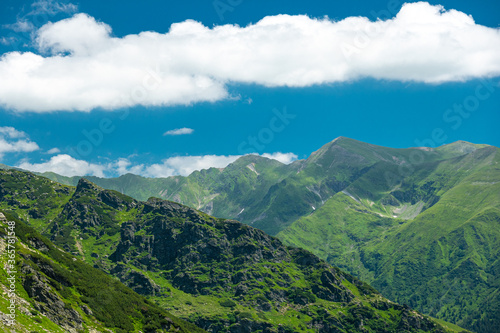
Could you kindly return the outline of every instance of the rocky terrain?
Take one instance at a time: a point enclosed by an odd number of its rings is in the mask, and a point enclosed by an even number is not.
[[[283,245],[281,241],[259,230],[235,221],[211,217],[204,213],[176,203],[153,198],[145,202],[138,201],[114,191],[101,189],[83,178],[76,188],[61,185],[30,173],[10,170],[0,172],[1,209],[16,218],[27,222],[75,257],[77,262],[83,260],[102,271],[117,277],[124,283],[174,315],[192,322],[207,331],[216,332],[349,332],[364,330],[369,332],[418,331],[435,332],[462,331],[458,327],[445,323],[440,323],[411,309],[389,301],[368,285],[332,266],[307,251]]]

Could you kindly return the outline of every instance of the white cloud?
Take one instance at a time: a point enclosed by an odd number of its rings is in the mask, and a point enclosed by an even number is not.
[[[94,175],[92,176],[104,177],[104,173],[106,166],[95,164],[80,160],[78,160],[66,154],[62,154],[51,157],[48,162],[45,162],[36,164],[32,164],[26,161],[19,163],[17,167],[27,170],[37,172],[46,172],[50,171],[62,175],[70,177],[75,176]]]
[[[262,154],[261,156],[272,159],[276,160],[284,164],[289,164],[296,160],[297,160],[298,156],[296,154],[290,153],[285,153],[277,152],[272,154],[266,153]]]
[[[118,175],[121,175],[129,173],[136,174],[140,174],[143,172],[144,166],[143,164],[132,166],[132,162],[126,158],[119,158],[117,162],[108,165],[108,168],[115,171]]]
[[[185,105],[205,101],[211,102],[231,98],[225,86],[230,82],[257,84],[270,87],[281,86],[299,87],[367,78],[437,83],[500,75],[500,29],[477,25],[472,17],[455,10],[445,11],[441,5],[433,6],[425,2],[405,4],[394,19],[373,21],[363,17],[350,17],[340,21],[288,15],[268,16],[256,23],[243,27],[227,25],[210,28],[191,20],[172,25],[168,33],[144,32],[119,38],[111,36],[111,27],[85,14],[76,14],[71,18],[47,24],[38,30],[36,41],[41,54],[12,52],[3,55],[0,61],[0,105],[18,111],[50,112],[56,110],[74,110],[87,111],[97,108],[113,109],[135,105],[156,106]]]
[[[100,177],[121,175],[129,173],[155,178],[163,177],[168,177],[177,175],[188,176],[193,172],[211,168],[224,168],[244,155],[213,155],[191,156],[178,156],[165,159],[160,163],[148,165],[142,164],[134,164],[127,158],[120,158],[114,162],[103,164],[90,163],[83,160],[78,160],[66,154],[60,154],[52,157],[49,161],[38,163],[31,163],[27,160],[18,163],[17,167],[27,170],[37,172],[44,172],[51,171],[66,176],[78,176],[91,175]],[[277,160],[283,163],[288,164],[297,159],[297,155],[290,153],[278,153],[270,154],[266,153],[261,156]]]
[[[12,127],[0,127],[0,159],[6,153],[17,153],[24,152],[22,153],[32,152],[38,150],[39,146],[28,138],[26,133],[18,130]]]
[[[62,12],[65,13],[73,13],[78,10],[78,6],[74,4],[70,3],[66,3],[53,0],[40,0],[34,2],[31,6],[31,11],[26,15],[28,16],[44,14],[50,15],[52,16]]]
[[[33,142],[25,140],[21,140],[13,142],[9,142],[4,139],[6,138],[0,138],[0,155],[1,157],[4,153],[21,152],[32,152],[39,149],[39,148],[37,144]]]
[[[233,162],[241,156],[237,155],[230,155],[226,156],[220,155],[206,155],[202,156],[185,156],[173,157],[163,160],[161,164],[154,164],[146,167],[144,175],[151,177],[166,177],[174,175],[179,175],[186,176],[197,170],[207,169],[211,167],[220,168],[224,168],[228,165]]]
[[[183,156],[173,157],[163,160],[162,163],[149,165],[150,166],[140,166],[144,169],[140,171],[136,169],[135,171],[144,176],[149,177],[167,177],[177,175],[187,176],[193,172],[211,168],[224,168],[244,155],[203,155],[201,156]],[[297,159],[297,155],[290,153],[282,153],[278,152],[273,154],[265,153],[260,156],[277,160],[282,163],[288,164]]]
[[[71,18],[54,23],[50,22],[46,24],[39,29],[36,41],[40,50],[44,52],[51,52],[55,54],[68,51],[75,55],[85,56],[98,54],[100,50],[106,49],[106,43],[110,42],[111,27],[105,24],[97,22],[94,18],[84,14],[77,14]]]
[[[53,16],[59,13],[73,14],[78,11],[78,6],[71,3],[64,3],[53,0],[40,0],[32,3],[29,12],[27,12],[23,9],[18,15],[16,23],[10,24],[6,24],[1,27],[12,30],[16,32],[25,33],[30,33],[36,30],[35,23],[38,27],[49,20]],[[13,38],[9,40],[5,40],[5,42],[12,42],[16,39]]]
[[[15,31],[8,37],[0,37],[0,44],[7,45],[13,45],[16,49],[21,46],[24,47],[31,47],[29,41],[34,35],[38,27],[40,27],[51,19],[57,14],[64,13],[68,15],[75,13],[78,9],[78,6],[71,3],[65,3],[54,0],[39,0],[32,3],[30,7],[23,6],[21,11],[17,16],[17,20],[15,23],[2,25],[3,28]]]
[[[0,135],[15,139],[16,138],[23,138],[27,136],[27,135],[25,132],[14,129],[16,128],[6,126],[4,127],[0,127]]]
[[[23,18],[22,18],[12,24],[8,24],[3,26],[5,28],[10,29],[16,32],[30,32],[36,29],[32,22],[29,21]]]
[[[56,148],[53,148],[47,151],[47,154],[57,154],[61,152],[60,149],[59,149],[55,147]]]
[[[193,129],[189,128],[180,128],[178,129],[170,130],[166,132],[163,134],[164,136],[171,135],[184,135],[191,134],[195,131]]]

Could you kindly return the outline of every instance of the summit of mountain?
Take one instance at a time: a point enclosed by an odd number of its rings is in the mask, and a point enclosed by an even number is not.
[[[468,154],[476,150],[488,147],[490,146],[486,144],[476,144],[465,141],[460,140],[449,144],[446,144],[434,149],[448,157],[453,157],[459,155]]]

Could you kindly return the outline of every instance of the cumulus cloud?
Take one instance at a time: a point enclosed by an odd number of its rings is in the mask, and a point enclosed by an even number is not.
[[[52,157],[49,161],[40,163],[31,163],[25,160],[18,164],[17,167],[27,170],[37,172],[44,172],[51,171],[66,176],[81,176],[90,175],[102,177],[109,176],[117,176],[129,173],[140,175],[153,178],[163,178],[177,175],[188,176],[193,172],[211,168],[224,168],[244,155],[211,155],[189,156],[178,156],[165,159],[160,163],[148,165],[142,164],[134,164],[127,158],[119,158],[117,161],[103,164],[90,163],[83,160],[78,160],[66,154],[60,154]],[[297,159],[297,155],[290,153],[281,153],[280,152],[270,154],[266,153],[261,156],[280,161],[282,163],[288,164]]]
[[[89,175],[101,177],[105,177],[104,171],[106,170],[106,166],[97,164],[93,164],[82,160],[78,160],[66,154],[61,154],[52,157],[49,161],[36,164],[29,163],[28,161],[24,161],[17,165],[17,167],[34,172],[53,172],[61,175],[70,177],[73,176],[80,176]]]
[[[172,157],[164,160],[159,164],[155,164],[145,167],[141,173],[142,174],[148,177],[168,177],[174,175],[178,175],[187,176],[193,172],[211,168],[224,168],[244,155],[204,155],[202,156],[184,156]],[[265,153],[260,156],[276,160],[287,165],[297,159],[297,155],[290,153],[284,153],[279,152],[271,154]]]
[[[178,129],[170,130],[164,133],[163,135],[165,136],[186,135],[191,134],[195,131],[193,129],[189,128],[180,128]]]
[[[146,167],[144,174],[150,177],[166,177],[174,175],[179,175],[186,176],[197,170],[207,169],[211,167],[220,168],[224,168],[231,163],[238,159],[242,155],[230,155],[226,156],[222,155],[206,155],[202,156],[183,156],[173,157],[163,160],[161,164],[154,164]]]
[[[3,156],[4,153],[21,152],[32,152],[39,149],[38,145],[35,143],[30,141],[24,140],[20,140],[12,142],[7,141],[5,138],[0,138],[0,156]]]
[[[56,54],[63,52],[70,52],[75,55],[84,56],[94,55],[106,47],[106,43],[110,40],[111,27],[105,24],[99,23],[92,17],[82,14],[78,14],[69,19],[54,23],[50,22],[43,26],[39,29],[36,41],[40,50],[44,52],[49,52]]]
[[[129,173],[136,174],[141,174],[143,173],[144,165],[141,164],[133,166],[131,161],[129,159],[125,158],[119,158],[115,163],[109,164],[108,165],[108,169],[114,170],[118,175],[121,175]]]
[[[18,130],[12,127],[0,127],[0,159],[6,153],[18,153],[22,152],[24,153],[31,152],[35,151],[39,149],[38,143],[33,142],[28,138],[26,133]]]
[[[114,109],[134,105],[157,106],[184,105],[205,101],[211,102],[230,98],[226,85],[231,82],[257,84],[269,87],[305,87],[310,85],[349,81],[366,78],[437,83],[500,75],[500,29],[477,25],[471,16],[455,10],[445,10],[442,6],[419,2],[404,5],[393,19],[372,21],[364,17],[349,17],[340,21],[334,21],[327,18],[317,19],[302,15],[279,15],[266,17],[256,23],[243,27],[231,24],[210,28],[191,20],[172,24],[168,33],[144,32],[119,38],[112,36],[110,26],[82,13],[67,19],[45,25],[36,33],[36,43],[41,54],[12,52],[3,55],[0,61],[0,105],[18,111],[47,112],[57,110],[89,111],[95,108]]]
[[[22,138],[27,137],[27,134],[25,132],[14,129],[16,128],[6,126],[4,127],[0,127],[0,135],[2,136],[6,136],[6,137],[15,139],[18,138]]]

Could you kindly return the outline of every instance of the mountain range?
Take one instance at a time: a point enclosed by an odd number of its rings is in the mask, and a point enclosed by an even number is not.
[[[460,141],[436,148],[418,148],[398,149],[382,147],[340,137],[322,147],[305,160],[296,161],[288,165],[256,155],[244,156],[223,169],[212,168],[195,172],[186,177],[179,176],[153,179],[130,174],[115,178],[84,177],[99,186],[117,191],[92,190],[101,193],[113,193],[114,198],[129,194],[136,205],[164,205],[166,199],[195,208],[202,218],[234,219],[266,232],[261,234],[254,228],[248,238],[257,246],[274,242],[276,235],[287,249],[302,248],[343,271],[372,285],[385,297],[419,311],[478,332],[497,332],[500,326],[499,233],[500,211],[499,148]],[[83,203],[73,198],[84,188],[94,186],[80,177],[64,177],[50,172],[42,175],[63,184],[77,186],[71,200],[72,187],[62,186],[68,192],[64,199],[52,199],[41,205],[36,200],[21,204],[2,198],[2,209],[10,210],[60,246],[108,273],[116,276],[135,290],[155,299],[174,314],[186,319],[185,310],[196,315],[196,323],[209,331],[222,322],[228,327],[232,319],[211,310],[217,308],[217,302],[207,301],[209,310],[190,299],[192,307],[182,306],[182,312],[176,302],[167,304],[163,296],[156,296],[163,285],[175,291],[174,275],[151,275],[150,271],[174,269],[191,260],[181,256],[180,262],[164,266],[166,259],[151,252],[151,241],[160,235],[176,244],[174,235],[165,235],[152,220],[152,215],[138,215],[137,208],[110,205],[106,198]],[[214,267],[213,262],[200,254],[195,260],[212,263],[186,279],[191,282],[202,276],[210,281],[205,287],[198,281],[180,298],[216,288],[212,280],[221,278],[216,272],[226,272],[228,267]],[[232,248],[234,244],[225,232],[221,234],[216,222],[210,234],[216,243],[223,234],[225,246]],[[261,306],[254,300],[244,300],[234,307],[249,306],[245,311],[257,318],[260,313],[250,309]],[[273,304],[273,298],[265,288],[252,293],[264,295],[269,304]],[[308,278],[308,289],[299,291],[315,294]],[[182,227],[171,225],[166,228],[184,232]],[[219,244],[216,252],[229,250]],[[269,273],[268,279],[273,281],[279,277]],[[190,248],[197,248],[196,242],[189,244]],[[187,221],[182,214],[177,221]],[[294,262],[293,255],[284,261]],[[109,207],[119,210],[113,214]],[[200,314],[200,308],[208,311]]]
[[[311,214],[335,194],[344,190],[357,181],[368,171],[376,178],[379,185],[382,183],[396,186],[408,174],[417,172],[428,164],[461,156],[488,145],[477,145],[461,141],[434,149],[426,148],[393,149],[369,144],[343,137],[339,137],[313,153],[306,160],[298,160],[288,165],[257,155],[247,155],[240,158],[225,168],[212,168],[194,172],[187,177],[179,176],[164,178],[146,178],[136,175],[128,174],[115,178],[102,178],[91,176],[85,178],[104,188],[115,190],[139,200],[146,200],[152,196],[178,202],[218,217],[235,219],[258,228],[271,235],[275,235],[303,216]],[[65,177],[49,172],[40,174],[63,184],[75,186],[81,177]],[[377,184],[363,184],[363,189],[368,193],[381,190],[373,187]],[[387,168],[379,175],[376,169]]]
[[[405,305],[399,305],[386,299],[369,285],[329,264],[303,249],[285,246],[281,241],[259,230],[236,221],[212,217],[202,212],[177,203],[155,198],[139,201],[115,191],[102,189],[82,177],[75,188],[57,183],[31,173],[13,170],[0,171],[0,209],[6,217],[1,222],[5,230],[14,221],[18,240],[16,249],[18,255],[16,288],[22,313],[13,332],[32,332],[33,327],[48,331],[93,332],[109,330],[116,332],[142,331],[147,332],[201,332],[203,328],[211,332],[465,332],[457,326],[425,316]],[[7,288],[6,273],[2,271],[2,285]],[[1,235],[2,244],[7,244],[6,235]],[[2,311],[9,300],[3,298]]]

